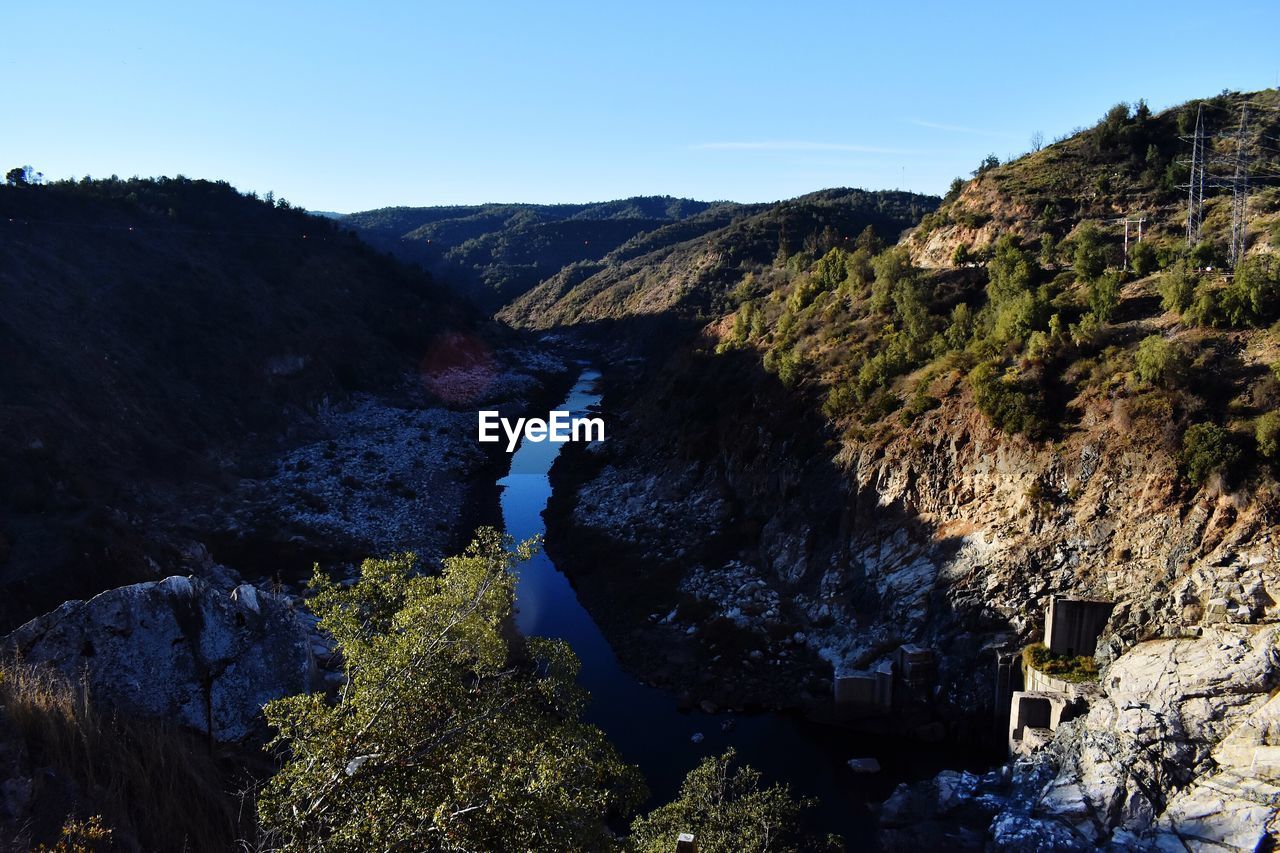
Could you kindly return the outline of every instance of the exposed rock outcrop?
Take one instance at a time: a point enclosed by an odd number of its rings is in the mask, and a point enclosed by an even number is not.
[[[209,735],[221,742],[245,740],[261,730],[261,708],[269,700],[310,690],[316,673],[310,638],[289,599],[243,584],[228,593],[194,577],[172,576],[161,581],[135,584],[104,592],[87,601],[71,601],[15,630],[5,639],[5,648],[28,664],[51,667],[74,679],[84,679],[93,698],[134,714],[163,719]]]
[[[899,850],[942,839],[954,846],[1014,851],[1054,849],[1255,850],[1280,832],[1280,700],[1274,693],[1280,682],[1280,627],[1208,627],[1199,638],[1157,640],[1140,644],[1115,660],[1102,677],[1105,697],[1095,702],[1086,717],[1061,725],[1053,742],[1041,753],[985,775],[946,773],[918,786],[900,786],[881,812],[882,838],[887,848]]]

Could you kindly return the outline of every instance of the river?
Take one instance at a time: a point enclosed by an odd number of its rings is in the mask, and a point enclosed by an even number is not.
[[[668,690],[647,686],[622,669],[610,645],[578,598],[569,580],[542,551],[518,568],[517,623],[523,634],[565,639],[582,661],[579,681],[592,695],[584,718],[604,729],[626,760],[640,766],[653,793],[652,806],[674,797],[685,774],[703,758],[735,747],[741,760],[760,770],[768,782],[789,782],[795,792],[819,800],[809,817],[814,830],[840,833],[853,850],[871,844],[875,825],[870,805],[884,800],[898,781],[925,778],[950,764],[935,750],[892,738],[853,733],[837,727],[819,725],[785,713],[713,714],[679,709],[676,695]],[[505,531],[520,541],[545,532],[542,513],[551,494],[548,474],[561,446],[550,442],[523,442],[513,455],[509,475],[499,481]],[[599,373],[585,370],[559,409],[580,414],[600,412]],[[847,768],[847,760],[874,756],[883,768],[878,775],[857,775]]]

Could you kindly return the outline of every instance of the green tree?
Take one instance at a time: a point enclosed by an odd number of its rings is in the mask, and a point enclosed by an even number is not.
[[[1083,281],[1092,281],[1100,276],[1106,267],[1105,248],[1103,244],[1101,231],[1097,224],[1091,221],[1086,221],[1079,226],[1074,240],[1073,267],[1079,279]]]
[[[986,156],[980,163],[977,169],[972,173],[975,177],[980,176],[1000,166],[1000,161],[998,156],[993,153]]]
[[[1109,272],[1093,280],[1089,286],[1088,303],[1090,310],[1100,321],[1104,323],[1109,321],[1119,300],[1120,280],[1118,273]]]
[[[734,768],[735,752],[731,749],[721,756],[706,758],[687,775],[675,800],[636,820],[632,825],[626,848],[637,853],[673,853],[678,835],[688,831],[696,836],[700,853],[785,853],[815,849],[811,842],[801,837],[799,820],[802,810],[813,805],[813,801],[795,798],[785,784],[762,788],[759,772],[749,767]]]
[[[1159,288],[1162,306],[1166,310],[1181,314],[1189,308],[1193,300],[1198,279],[1185,263],[1179,263],[1164,272],[1159,278]]]
[[[906,248],[902,246],[896,246],[880,253],[872,261],[875,277],[872,289],[872,309],[884,313],[891,307],[894,287],[898,282],[910,276],[914,275],[915,271]]]
[[[530,556],[532,542],[512,549],[511,540],[486,527],[461,555],[447,559],[439,576],[418,576],[412,554],[364,562],[358,581],[347,589],[316,572],[312,607],[343,655],[347,679],[336,704],[314,694],[271,701],[264,713],[278,733],[271,745],[288,752],[283,766],[264,788],[259,803],[260,822],[280,850],[561,850],[607,848],[606,816],[634,807],[642,787],[635,769],[623,764],[601,731],[578,718],[586,697],[575,681],[578,662],[564,642],[532,638],[514,650],[508,627],[514,597],[513,562]]]
[[[1255,437],[1260,455],[1265,459],[1273,463],[1280,462],[1280,411],[1270,411],[1259,417],[1255,424]]]
[[[953,349],[963,349],[972,337],[975,326],[974,315],[967,303],[959,303],[953,308],[948,326],[944,335],[947,345]]]
[[[1225,429],[1211,422],[1191,425],[1183,435],[1182,459],[1188,478],[1193,484],[1201,485],[1214,475],[1227,475],[1239,460],[1240,452]]]
[[[1177,380],[1183,368],[1183,358],[1179,348],[1159,335],[1151,335],[1140,342],[1135,358],[1137,375],[1139,379],[1150,384],[1166,386]]]
[[[1149,275],[1157,269],[1158,265],[1157,251],[1150,241],[1136,243],[1132,246],[1130,252],[1130,262],[1136,275],[1141,276]]]

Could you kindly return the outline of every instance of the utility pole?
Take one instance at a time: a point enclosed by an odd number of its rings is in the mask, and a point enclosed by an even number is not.
[[[1247,107],[1243,107],[1238,131],[1236,137],[1235,173],[1231,180],[1232,192],[1232,212],[1233,212],[1229,262],[1233,270],[1243,260],[1246,248],[1248,193],[1248,166],[1245,135],[1247,120]]]
[[[1122,221],[1124,228],[1124,271],[1128,271],[1129,267],[1129,254],[1130,228],[1131,224],[1136,225],[1137,243],[1141,244],[1143,233],[1143,226],[1145,222],[1145,215],[1141,215],[1137,217],[1126,217]]]
[[[1186,234],[1188,248],[1193,248],[1199,241],[1203,217],[1203,207],[1205,176],[1205,155],[1203,113],[1203,104],[1197,106],[1196,124],[1194,134],[1190,139],[1192,146],[1191,168],[1188,184],[1188,210]]]

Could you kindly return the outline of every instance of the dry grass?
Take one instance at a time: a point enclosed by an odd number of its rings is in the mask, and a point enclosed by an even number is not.
[[[34,767],[51,767],[57,779],[36,773],[31,841],[58,842],[58,836],[39,838],[67,822],[99,815],[103,826],[113,831],[115,847],[102,849],[186,851],[224,851],[235,848],[240,831],[237,799],[227,791],[226,775],[205,740],[157,722],[128,718],[95,707],[82,689],[53,673],[10,662],[0,665],[0,723],[23,743]]]

